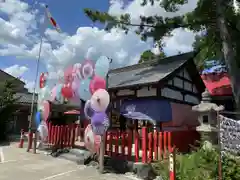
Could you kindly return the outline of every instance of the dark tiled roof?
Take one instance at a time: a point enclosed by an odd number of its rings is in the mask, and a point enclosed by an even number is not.
[[[15,98],[19,98],[18,101],[18,103],[23,104],[31,104],[32,103],[32,99],[33,95],[32,93],[16,93]],[[35,103],[37,103],[37,95],[35,95]]]
[[[0,74],[1,78],[3,78],[5,80],[13,79],[21,84],[25,85],[25,82],[21,81],[20,79],[13,76],[0,69]]]
[[[155,83],[165,78],[180,67],[195,55],[191,52],[187,53],[162,59],[159,59],[144,63],[117,69],[112,70],[109,72],[108,81],[108,88],[110,89],[122,87],[128,87],[136,85],[141,85],[151,83]]]

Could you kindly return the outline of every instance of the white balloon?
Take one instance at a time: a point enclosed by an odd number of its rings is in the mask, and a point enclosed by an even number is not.
[[[110,102],[110,96],[108,92],[104,89],[98,89],[92,96],[90,100],[90,102],[92,109],[98,112],[102,112],[106,111],[107,108]]]
[[[46,140],[48,136],[48,129],[47,125],[45,121],[41,121],[41,123],[38,128],[38,131],[40,136],[42,140],[42,141],[46,141]]]
[[[81,79],[82,78],[81,75],[80,71],[81,67],[81,64],[80,63],[76,63],[75,65],[74,63],[73,70],[73,76],[76,78]]]
[[[85,102],[84,110],[84,114],[86,118],[90,120],[91,118],[88,114],[88,112],[87,112],[90,107],[90,102],[88,99],[86,103]]]

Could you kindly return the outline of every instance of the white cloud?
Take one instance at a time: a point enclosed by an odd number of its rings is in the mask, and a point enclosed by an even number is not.
[[[34,91],[35,82],[33,81],[28,81],[24,80],[25,84],[25,88],[28,89],[29,92],[33,93]],[[38,92],[38,88],[35,92],[37,93]]]
[[[177,54],[179,52],[183,53],[186,52],[192,51],[192,43],[194,42],[196,34],[188,30],[181,28],[180,28],[172,31],[172,36],[168,37],[166,37],[163,39],[165,44],[164,50],[165,50],[167,55]]]
[[[141,41],[139,37],[131,30],[127,35],[121,30],[117,29],[113,29],[109,32],[97,28],[87,27],[79,27],[74,35],[69,35],[65,33],[60,34],[51,29],[46,29],[42,47],[41,60],[46,66],[52,79],[54,79],[62,74],[63,68],[71,64],[82,62],[86,57],[95,60],[101,55],[105,55],[113,59],[112,67],[119,67],[137,63],[143,51],[151,49],[155,53],[159,53],[158,49],[153,47],[153,41],[149,40],[146,42]],[[39,52],[39,38],[35,30],[37,22],[42,21],[42,15],[36,16],[37,11],[30,11],[29,5],[24,2],[17,0],[6,0],[6,2],[0,4],[0,12],[8,15],[9,19],[0,18],[0,25],[1,29],[0,34],[0,55],[5,56],[10,55],[19,57],[36,59]],[[140,15],[150,16],[151,15],[161,15],[165,17],[172,17],[177,15],[181,15],[194,9],[196,5],[197,0],[192,0],[181,8],[178,13],[168,13],[158,6],[140,6],[141,0],[130,1],[128,5],[124,7],[119,0],[112,0],[109,9],[109,13],[116,15],[119,15],[123,13],[129,13],[131,16],[131,21],[138,24]],[[194,33],[181,29],[177,29],[172,32],[173,36],[164,38],[166,46],[164,49],[168,55],[173,55],[180,51],[183,52],[190,51],[192,43],[194,39]],[[34,84],[30,81],[28,87],[32,87]]]
[[[23,77],[24,73],[26,73],[29,69],[29,68],[25,66],[21,66],[16,64],[15,65],[8,67],[2,70],[5,72],[19,79],[25,83],[25,88],[28,89],[29,92],[33,92],[34,91],[34,87],[35,85],[34,81],[29,81],[24,79]],[[38,89],[36,89],[36,92],[38,92]]]
[[[16,64],[15,65],[5,68],[4,71],[9,74],[17,78],[21,78],[23,74],[29,70],[26,66],[20,66]]]
[[[143,6],[141,6],[142,0],[134,0],[125,6],[125,5],[123,2],[123,0],[111,0],[110,3],[111,5],[109,9],[109,13],[116,16],[127,13],[130,14],[131,18],[131,22],[135,23],[139,23],[140,21],[140,16],[151,16],[158,15],[164,17],[174,17],[179,15],[183,15],[186,13],[191,11],[195,9],[198,0],[188,0],[188,3],[185,4],[181,6],[177,12],[168,12],[159,6],[159,3],[156,3],[152,6],[149,2],[147,5]]]
[[[177,12],[167,12],[162,8],[159,5],[159,3],[154,3],[156,4],[152,6],[149,2],[146,6],[141,6],[141,4],[142,0],[135,0],[130,3],[126,6],[124,4],[122,0],[111,0],[110,3],[111,5],[109,9],[109,13],[116,16],[123,14],[130,14],[131,20],[132,23],[139,24],[140,22],[140,16],[154,16],[156,15],[164,17],[173,17],[183,15],[194,10],[196,7],[198,0],[190,0],[185,4],[181,6]],[[171,55],[176,54],[180,51],[181,52],[187,52],[192,50],[192,43],[194,42],[194,38],[195,34],[185,29],[180,28],[174,30],[171,37],[165,37],[163,43],[167,45],[164,49],[164,50],[167,55]],[[153,52],[159,53],[157,49],[153,48]]]
[[[32,38],[30,35],[32,31],[36,29],[36,23],[35,16],[37,12],[36,10],[34,11],[30,11],[28,4],[24,2],[17,0],[4,0],[6,1],[0,3],[0,14],[5,14],[9,18],[5,19],[0,17],[0,25],[1,29],[0,34],[0,44],[2,45],[11,44],[15,44],[30,43]]]

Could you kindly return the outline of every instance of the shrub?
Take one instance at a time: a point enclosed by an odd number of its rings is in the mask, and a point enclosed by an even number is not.
[[[179,180],[214,180],[218,179],[218,175],[219,153],[217,150],[212,149],[205,150],[201,148],[196,151],[189,154],[184,155],[178,154],[176,156],[176,179]],[[223,180],[240,180],[240,160],[237,158],[233,158],[233,156],[227,155],[222,156],[222,172]],[[165,180],[169,180],[169,172],[168,167],[169,165],[167,160],[163,160],[165,161],[161,161],[153,163],[153,167],[156,173],[161,176]]]

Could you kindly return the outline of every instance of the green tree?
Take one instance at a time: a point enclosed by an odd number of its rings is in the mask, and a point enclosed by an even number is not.
[[[14,105],[17,100],[18,99],[14,96],[16,93],[14,89],[15,86],[14,85],[11,81],[6,81],[3,86],[0,87],[0,141],[2,141],[6,140],[7,136],[7,124],[9,119],[12,115],[12,113],[16,111],[16,106]]]
[[[164,53],[162,51],[159,55],[155,55],[152,51],[151,53],[151,50],[146,50],[148,51],[144,51],[141,56],[140,59],[139,63],[142,63],[147,61],[152,60],[156,58],[160,58],[161,59],[166,57]]]
[[[240,108],[240,84],[238,79],[240,79],[240,72],[239,68],[240,62],[238,59],[240,52],[240,22],[239,24],[240,15],[235,13],[232,5],[234,0],[198,0],[197,7],[192,11],[181,16],[171,17],[173,18],[157,16],[140,17],[141,21],[140,24],[135,24],[131,23],[129,14],[124,14],[119,17],[112,16],[106,13],[90,9],[84,9],[85,13],[93,22],[97,21],[111,25],[107,28],[115,27],[122,28],[127,33],[130,27],[138,27],[136,33],[140,35],[142,39],[153,38],[160,47],[165,46],[161,39],[165,36],[169,36],[171,31],[177,28],[186,28],[195,32],[205,32],[201,35],[198,35],[194,44],[194,49],[196,53],[196,62],[200,68],[205,60],[213,58],[216,59],[223,59],[227,67],[230,76],[232,88],[236,103]],[[143,0],[142,4],[143,6],[149,3],[153,5],[156,3],[167,11],[176,12],[180,6],[188,2],[188,0]]]

